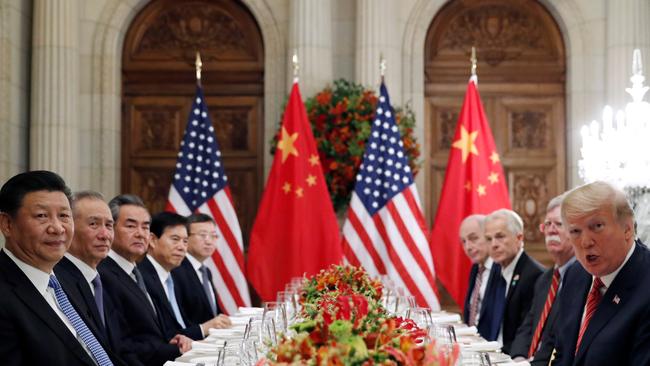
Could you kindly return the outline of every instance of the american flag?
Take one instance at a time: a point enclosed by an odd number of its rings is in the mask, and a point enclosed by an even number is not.
[[[204,264],[211,269],[220,309],[227,314],[234,314],[240,306],[251,306],[250,296],[244,270],[243,244],[241,231],[233,205],[231,196],[221,158],[221,152],[218,146],[201,87],[199,85],[188,119],[188,123],[184,134],[168,199],[167,209],[186,216],[198,211],[210,215],[216,222],[219,237],[216,250],[212,256],[212,260],[207,260]]]
[[[421,210],[413,175],[404,152],[402,139],[395,121],[394,114],[385,85],[382,82],[376,115],[366,147],[348,212],[348,216],[343,228],[343,244],[346,260],[353,265],[362,266],[373,276],[388,275],[395,285],[404,289],[414,296],[418,304],[436,310],[440,309],[435,289],[435,277],[431,252],[428,242],[428,233]]]

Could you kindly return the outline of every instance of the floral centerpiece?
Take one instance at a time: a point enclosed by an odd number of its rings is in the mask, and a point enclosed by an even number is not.
[[[411,320],[389,315],[380,303],[382,288],[378,281],[370,279],[362,269],[348,266],[333,266],[305,281],[302,299],[304,320],[292,326],[295,336],[283,338],[276,346],[272,348],[266,358],[260,361],[259,365],[359,365],[368,366],[377,364],[383,365],[441,366],[454,365],[460,351],[456,345],[447,353],[438,351],[435,346],[435,341],[424,342],[427,336],[426,330],[421,329]]]
[[[362,85],[340,79],[335,81],[333,87],[328,87],[305,101],[306,111],[311,124],[319,153],[322,167],[335,211],[342,212],[347,206],[353,189],[356,175],[362,160],[366,142],[370,134],[371,123],[374,119],[378,98],[374,90],[365,89]],[[403,108],[396,108],[395,117],[403,142],[403,146],[411,169],[415,176],[419,169],[420,146],[417,142],[414,135],[415,118],[413,111],[407,106]],[[272,144],[272,153],[274,153],[278,138],[279,130]]]

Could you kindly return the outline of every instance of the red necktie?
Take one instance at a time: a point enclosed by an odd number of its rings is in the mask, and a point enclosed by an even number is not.
[[[480,290],[482,283],[482,275],[485,269],[485,266],[479,265],[474,286],[471,294],[470,301],[470,310],[469,314],[468,325],[472,326],[476,325],[476,319],[478,315],[478,306],[481,300],[480,297]]]
[[[600,291],[600,290],[604,285],[599,277],[595,277],[590,291],[588,295],[587,300],[584,318],[580,329],[575,351],[577,355],[584,334],[588,326],[590,321],[594,314],[603,296]]]
[[[555,300],[559,286],[560,282],[560,273],[558,269],[554,269],[552,280],[544,306],[542,313],[536,327],[529,350],[529,358],[533,357],[538,348],[541,337],[544,327],[552,306]]]

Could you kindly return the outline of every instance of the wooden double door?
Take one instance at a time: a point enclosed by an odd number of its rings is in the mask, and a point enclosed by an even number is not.
[[[122,191],[140,195],[152,213],[164,210],[174,170],[180,143],[187,123],[196,88],[195,55],[198,50],[203,60],[202,85],[228,179],[245,241],[255,216],[263,185],[263,93],[264,59],[262,39],[259,29],[248,9],[238,1],[192,0],[188,1],[158,0],[150,3],[135,17],[126,35],[123,51],[122,146]]]

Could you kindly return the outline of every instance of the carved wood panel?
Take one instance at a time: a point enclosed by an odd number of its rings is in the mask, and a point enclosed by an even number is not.
[[[233,201],[246,245],[254,218],[263,187],[263,71],[264,60],[262,38],[255,20],[246,7],[240,1],[194,0],[181,1],[169,0],[155,0],[148,3],[135,18],[126,34],[123,53],[122,191],[139,194],[153,213],[164,209],[181,141],[196,88],[194,65],[195,52],[200,51],[203,62],[202,85],[216,137],[222,152],[222,161],[229,179]]]
[[[566,189],[565,65],[564,46],[559,28],[548,11],[536,0],[509,1],[505,0],[451,0],[441,9],[429,27],[425,47],[425,128],[427,155],[426,183],[427,190],[426,213],[432,225],[443,182],[451,142],[466,89],[470,71],[469,57],[472,46],[476,46],[478,54],[478,88],[504,169],[513,209],[521,215],[524,222],[526,251],[548,265],[550,261],[538,228],[543,219],[548,200]],[[442,306],[452,310],[455,306],[450,298],[443,295]]]

